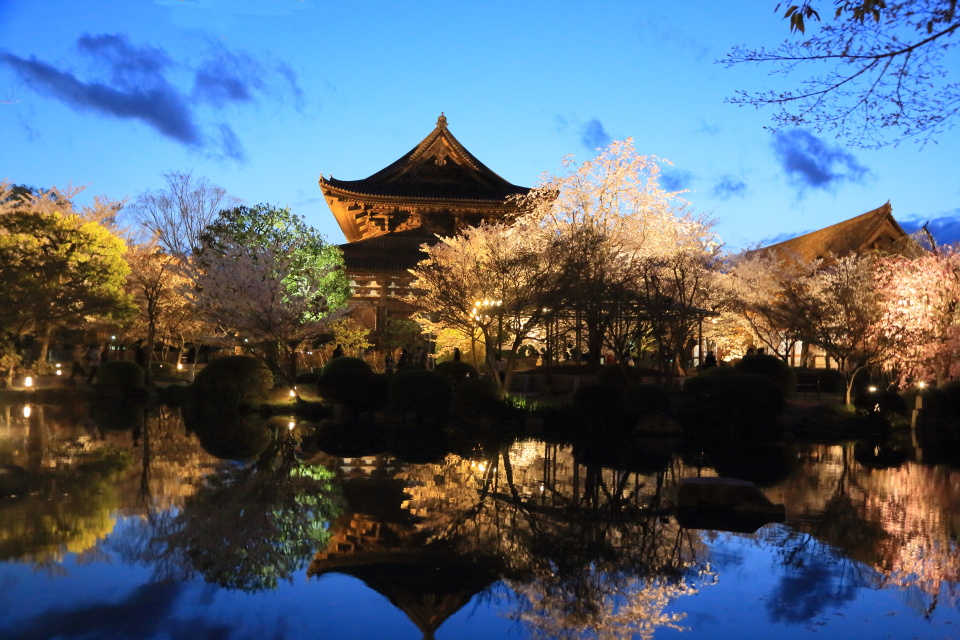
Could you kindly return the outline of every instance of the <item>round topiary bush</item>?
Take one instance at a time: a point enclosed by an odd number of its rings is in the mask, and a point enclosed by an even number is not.
[[[480,415],[491,415],[502,403],[499,389],[493,379],[489,378],[472,377],[463,381],[454,388],[452,404],[453,410],[458,414],[465,417]]]
[[[574,428],[575,432],[584,433],[608,433],[623,430],[628,426],[623,403],[623,388],[617,385],[595,384],[581,387],[573,394],[573,416],[575,421]]]
[[[316,385],[318,395],[323,399],[334,404],[341,404],[355,409],[368,408],[378,408],[386,404],[387,396],[386,392],[387,377],[383,374],[374,373],[368,366],[367,369],[346,367],[323,372],[317,380]]]
[[[657,412],[669,414],[671,409],[670,397],[664,388],[655,384],[632,384],[624,388],[622,398],[624,409],[629,419],[634,420],[646,414]]]
[[[613,385],[622,387],[627,385],[629,381],[628,377],[622,366],[618,365],[603,365],[599,370],[597,376],[598,382],[602,384]]]
[[[102,363],[97,372],[97,382],[102,385],[118,387],[124,390],[141,389],[145,387],[145,371],[137,362],[120,360],[111,360]]]
[[[468,379],[479,379],[479,374],[475,367],[466,362],[460,361],[446,361],[437,364],[434,368],[435,372],[448,378],[453,386],[455,388]]]
[[[323,369],[322,373],[324,374],[347,370],[356,370],[372,372],[370,365],[364,359],[348,356],[334,358],[327,362]]]
[[[785,397],[791,397],[795,394],[797,382],[796,375],[786,362],[776,356],[766,354],[747,355],[735,365],[735,370],[739,373],[760,375],[770,379],[779,386]]]
[[[695,409],[693,416],[695,426],[733,431],[756,431],[760,429],[770,430],[785,407],[785,398],[782,389],[770,378],[756,374],[735,373],[726,375],[692,378],[685,385],[685,396]],[[688,388],[695,380],[694,389]]]
[[[452,386],[448,378],[433,371],[412,369],[399,371],[391,377],[388,389],[389,404],[393,407],[407,411],[411,411],[424,415],[438,415],[446,411],[451,400],[452,392]]]
[[[213,402],[224,405],[237,405],[245,401],[255,401],[264,397],[274,384],[273,374],[263,361],[249,356],[226,356],[215,360],[198,372],[191,388],[191,396],[202,403]]]

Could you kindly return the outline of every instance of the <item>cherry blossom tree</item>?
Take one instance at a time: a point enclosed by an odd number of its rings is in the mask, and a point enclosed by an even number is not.
[[[703,302],[702,279],[692,277],[691,267],[708,263],[720,245],[709,220],[694,213],[679,192],[668,192],[659,187],[660,161],[657,157],[637,154],[632,139],[613,142],[595,158],[578,165],[569,157],[565,159],[559,176],[546,175],[532,191],[518,201],[526,219],[544,230],[548,241],[564,257],[564,273],[575,275],[564,292],[563,307],[583,318],[587,331],[587,344],[592,359],[596,363],[604,343],[619,318],[636,316],[638,308],[656,303],[662,308],[667,299],[685,311],[673,318],[685,317],[692,306]],[[678,339],[684,332],[682,323],[674,326]],[[656,301],[646,299],[654,289],[659,297]]]
[[[458,236],[441,238],[437,244],[423,247],[428,257],[411,270],[416,279],[411,287],[419,293],[409,299],[432,322],[457,331],[468,338],[479,328],[486,346],[485,358],[489,371],[501,371],[499,356],[504,352],[503,377],[494,376],[501,388],[508,388],[519,348],[539,327],[545,314],[557,301],[558,292],[563,290],[562,260],[554,254],[557,245],[545,242],[542,227],[519,220],[515,225],[491,224],[468,228]]]
[[[334,319],[334,313],[345,306],[349,295],[349,285],[343,269],[343,258],[338,248],[327,243],[321,235],[286,208],[258,205],[252,208],[240,207],[222,212],[203,234],[201,247],[192,266],[193,299],[199,310],[251,352],[265,360],[275,374],[292,383],[296,374],[298,350],[304,341],[313,339],[326,331],[325,322]]]
[[[810,275],[810,269],[800,261],[789,257],[759,251],[742,254],[735,259],[726,277],[722,278],[727,308],[741,318],[755,339],[775,354],[784,357],[793,352],[794,347],[799,340],[800,314],[804,312],[804,308],[791,304],[792,299],[783,295],[783,288],[793,286]]]
[[[890,256],[878,261],[878,275],[885,302],[879,325],[898,346],[891,355],[891,365],[898,373],[901,384],[933,379],[939,382],[960,375],[960,251],[955,247],[942,247],[914,258]]]
[[[810,277],[786,283],[782,290],[786,305],[796,309],[797,331],[801,338],[818,346],[838,363],[838,368],[846,383],[845,403],[850,404],[853,384],[858,373],[870,366],[883,364],[896,351],[896,341],[884,327],[882,321],[885,308],[884,299],[876,280],[877,256],[868,255],[851,255],[836,259],[825,266],[815,262]]]

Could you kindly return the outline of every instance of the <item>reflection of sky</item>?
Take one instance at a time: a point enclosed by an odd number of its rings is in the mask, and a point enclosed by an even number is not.
[[[354,578],[333,574],[308,582],[304,573],[273,591],[254,594],[218,589],[201,581],[155,583],[153,569],[127,564],[108,550],[93,561],[78,562],[73,555],[57,569],[40,569],[24,564],[0,565],[0,636],[6,640],[56,638],[226,640],[329,638],[366,640],[380,638],[417,639],[422,636],[413,623],[387,599]],[[842,572],[857,574],[825,557],[802,570],[782,567],[774,550],[751,538],[722,534],[709,544],[708,560],[719,576],[717,584],[702,587],[696,595],[682,597],[671,604],[667,611],[686,613],[683,634],[665,628],[657,631],[656,638],[743,640],[754,638],[948,638],[960,627],[960,612],[938,609],[931,622],[921,621],[896,590],[865,587],[864,580],[840,580]],[[511,599],[480,595],[444,623],[437,638],[520,638],[526,636],[516,623],[507,619]]]
[[[863,578],[871,572],[856,563],[829,557],[818,558],[800,569],[784,567],[779,561],[774,548],[763,546],[756,540],[734,535],[721,535],[709,545],[709,561],[719,577],[718,584],[702,588],[695,596],[679,599],[666,609],[671,612],[686,612],[686,618],[680,623],[688,629],[681,634],[667,628],[657,633],[657,639],[669,638],[725,640],[816,638],[823,640],[852,638],[937,639],[958,637],[960,633],[960,611],[939,609],[931,621],[921,621],[896,590],[869,587]]]
[[[154,582],[154,569],[124,563],[116,554],[106,551],[94,561],[79,562],[72,554],[59,566],[48,569],[13,563],[0,565],[0,637],[4,640],[80,639],[115,640],[259,640],[313,638],[361,639],[394,638],[398,640],[422,638],[422,634],[410,620],[384,597],[355,578],[330,573],[319,580],[308,581],[304,570],[290,584],[283,582],[277,590],[253,594],[219,589],[200,580],[184,582]],[[480,605],[468,604],[443,624],[438,638],[499,638],[520,637],[515,624],[492,610],[504,603],[496,597]],[[130,527],[117,527],[130,535]]]

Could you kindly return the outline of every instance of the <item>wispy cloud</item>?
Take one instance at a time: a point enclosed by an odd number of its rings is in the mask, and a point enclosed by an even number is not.
[[[581,143],[590,151],[595,151],[601,148],[608,146],[612,140],[611,136],[607,133],[602,123],[599,119],[594,118],[586,123],[581,130]]]
[[[659,183],[661,188],[669,192],[689,190],[695,178],[694,174],[687,170],[681,170],[669,168],[664,168],[659,175]]]
[[[292,94],[297,101],[303,96],[294,73],[287,65],[279,64],[272,68],[259,63],[246,53],[230,51],[220,44],[210,43],[208,53],[194,66],[177,62],[161,47],[133,44],[122,34],[85,34],[78,39],[76,45],[82,59],[93,70],[88,77],[34,57],[23,57],[0,50],[0,63],[11,69],[37,93],[51,97],[76,110],[92,112],[102,116],[139,121],[167,138],[194,149],[240,161],[244,161],[245,153],[240,139],[227,122],[207,122],[201,109],[204,105],[215,111],[234,105],[249,105],[272,92],[279,79],[282,92]],[[189,82],[182,81],[184,69]]]
[[[772,144],[776,156],[790,183],[801,192],[809,188],[829,190],[844,182],[860,183],[871,177],[871,171],[860,164],[854,156],[839,145],[831,145],[806,130],[797,129],[777,133]]]
[[[713,194],[726,201],[732,197],[746,195],[748,188],[745,182],[732,174],[727,174],[720,177],[718,181],[713,187]]]

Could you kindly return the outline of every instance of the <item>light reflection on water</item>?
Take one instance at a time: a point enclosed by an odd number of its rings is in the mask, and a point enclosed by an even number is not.
[[[671,452],[662,441],[647,443],[643,463],[627,471],[606,467],[603,457],[536,440],[476,446],[414,464],[352,443],[335,457],[292,439],[311,433],[309,424],[288,432],[287,421],[244,423],[256,464],[224,462],[205,452],[175,411],[137,407],[97,413],[78,407],[35,407],[28,417],[17,407],[0,407],[0,464],[18,464],[31,474],[31,495],[0,501],[0,638],[310,638],[318,636],[342,638],[546,638],[951,637],[960,634],[957,528],[960,524],[960,473],[948,467],[901,460],[851,444]],[[755,479],[773,501],[787,506],[787,521],[746,534],[681,528],[670,510],[669,491],[681,477],[719,473]],[[218,450],[241,445],[216,440]],[[310,464],[283,464],[299,457]]]

